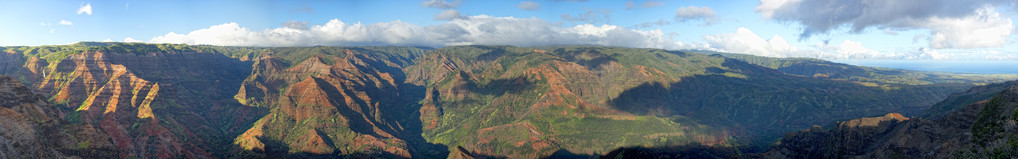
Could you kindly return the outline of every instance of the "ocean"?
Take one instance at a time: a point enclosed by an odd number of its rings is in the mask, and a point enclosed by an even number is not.
[[[1018,74],[1018,61],[963,61],[941,60],[832,60],[832,62],[843,63],[852,65],[876,67],[900,69],[910,70],[929,71],[963,73],[992,74]]]

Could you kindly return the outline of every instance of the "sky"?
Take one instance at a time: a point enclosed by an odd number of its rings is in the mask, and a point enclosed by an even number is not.
[[[384,45],[440,47],[463,45],[505,45],[528,46],[559,45],[595,45],[669,49],[673,50],[698,49],[776,57],[806,57],[833,60],[907,60],[1018,61],[1018,38],[1015,31],[1018,0],[732,0],[446,0],[333,0],[253,1],[211,0],[159,1],[119,0],[91,1],[37,0],[28,1],[0,0],[0,46],[62,45],[83,41],[101,41],[202,44],[234,46],[311,46],[318,45],[341,46]]]

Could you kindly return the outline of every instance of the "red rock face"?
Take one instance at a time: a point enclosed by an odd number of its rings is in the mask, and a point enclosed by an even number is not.
[[[268,149],[265,140],[282,141],[283,146],[290,147],[289,151],[316,154],[337,154],[355,155],[359,153],[379,153],[371,151],[379,151],[401,157],[411,157],[405,141],[400,138],[404,129],[400,123],[398,113],[385,113],[393,112],[399,102],[397,81],[387,72],[377,67],[387,67],[386,62],[369,56],[347,50],[344,57],[313,56],[284,70],[277,61],[271,57],[263,58],[255,64],[255,72],[245,82],[244,87],[236,97],[250,99],[246,103],[276,103],[271,112],[252,128],[237,138],[239,144],[246,149],[251,150]],[[283,133],[283,130],[297,129],[299,133]],[[260,97],[253,97],[254,93],[264,95]]]
[[[115,157],[116,152],[106,136],[102,134],[96,134],[96,130],[87,125],[67,123],[59,118],[57,109],[45,102],[45,97],[33,93],[18,81],[6,76],[0,76],[0,131],[0,158],[63,158],[70,157],[103,158]]]
[[[160,84],[140,78],[124,65],[111,63],[108,53],[98,52],[87,52],[80,54],[73,55],[57,63],[56,70],[50,74],[48,78],[40,84],[41,90],[54,92],[53,101],[65,102],[68,107],[74,107],[80,117],[81,122],[98,124],[102,131],[110,136],[115,146],[122,151],[119,157],[142,156],[151,156],[159,158],[170,158],[174,156],[210,156],[203,148],[185,148],[184,145],[188,144],[171,132],[166,126],[171,125],[179,126],[175,121],[162,118],[153,114],[152,105],[153,101],[163,97],[160,93]]]

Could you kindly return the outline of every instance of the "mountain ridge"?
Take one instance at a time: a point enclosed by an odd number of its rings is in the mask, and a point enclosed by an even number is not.
[[[323,157],[336,156],[441,158],[454,152],[477,156],[538,158],[557,154],[604,155],[619,147],[703,145],[757,151],[784,132],[840,120],[896,112],[924,109],[950,94],[972,86],[968,84],[905,84],[885,82],[875,86],[848,79],[838,80],[801,76],[723,56],[656,49],[569,46],[537,48],[506,46],[463,46],[438,48],[404,47],[230,47],[169,44],[102,43],[31,47],[7,47],[0,60],[10,62],[0,66],[0,74],[9,75],[33,86],[33,91],[48,95],[63,118],[73,123],[95,123],[117,148],[120,157],[165,158],[181,157],[212,158],[250,157]],[[831,116],[819,114],[841,109]]]

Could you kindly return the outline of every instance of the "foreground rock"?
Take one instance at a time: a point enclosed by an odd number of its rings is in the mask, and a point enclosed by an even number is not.
[[[1018,133],[1015,124],[1018,119],[1018,86],[1012,86],[990,99],[970,104],[935,120],[909,119],[894,113],[881,117],[857,119],[840,123],[832,129],[824,129],[819,127],[788,134],[775,149],[759,156],[765,158],[949,158],[953,157],[968,158],[1012,158],[1018,156]]]
[[[7,76],[0,76],[0,158],[60,158],[73,157],[96,158],[112,158],[117,152],[106,135],[98,131],[91,124],[74,124],[60,119],[58,111],[44,100],[43,96],[34,94],[20,82]]]

